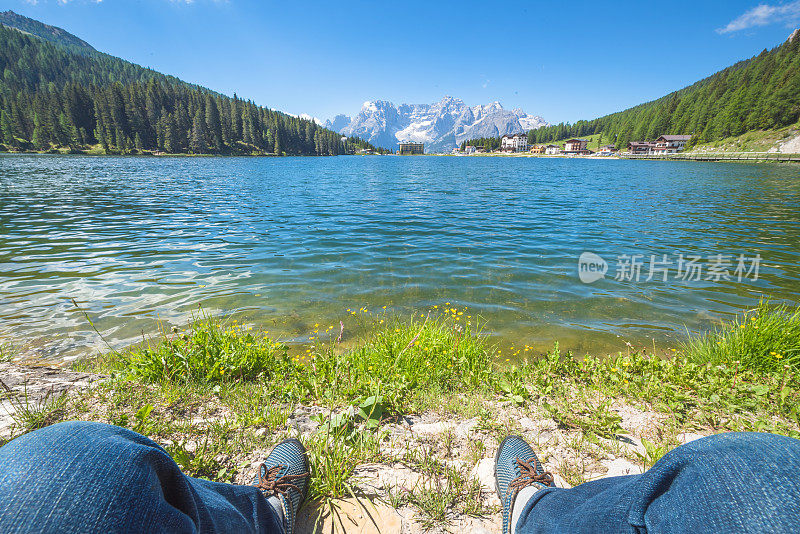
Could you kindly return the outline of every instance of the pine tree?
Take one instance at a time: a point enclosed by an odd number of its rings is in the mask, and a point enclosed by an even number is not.
[[[190,148],[193,153],[200,154],[207,152],[207,143],[205,129],[205,124],[200,109],[198,109],[194,117],[191,131],[190,142]]]
[[[8,146],[16,147],[17,143],[16,139],[14,135],[13,127],[8,113],[4,109],[0,113],[0,133],[2,133],[2,142]]]
[[[31,141],[35,150],[42,150],[49,148],[50,144],[46,136],[39,114],[35,112],[34,117],[34,127],[31,139]]]
[[[219,112],[215,101],[210,95],[206,95],[205,108],[205,121],[208,133],[209,139],[215,151],[219,152],[223,149],[222,133],[222,129]]]
[[[164,151],[168,153],[177,153],[178,148],[176,143],[175,130],[176,127],[174,119],[171,114],[165,119],[164,130]]]

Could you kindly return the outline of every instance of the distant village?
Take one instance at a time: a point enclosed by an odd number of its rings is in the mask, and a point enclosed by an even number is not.
[[[467,145],[462,148],[454,148],[452,153],[456,155],[467,155],[487,153],[505,154],[524,153],[555,156],[559,155],[572,156],[592,156],[605,157],[619,155],[658,155],[673,154],[683,151],[692,135],[663,135],[652,142],[630,142],[627,146],[627,151],[619,152],[615,145],[607,145],[601,146],[595,151],[588,149],[589,140],[577,138],[569,139],[563,142],[563,146],[554,144],[528,146],[527,133],[502,135],[500,147],[494,150],[479,146]],[[397,155],[425,155],[424,143],[405,141],[398,144]],[[361,149],[355,152],[359,155],[371,155],[375,153],[373,149]]]
[[[567,140],[561,145],[550,144],[546,145],[533,145],[529,147],[527,134],[509,134],[502,136],[500,148],[491,152],[496,153],[527,153],[543,155],[581,155],[608,156],[618,155],[619,151],[614,145],[601,146],[596,151],[588,150],[589,140],[576,138]],[[662,135],[652,142],[645,141],[628,143],[626,152],[621,153],[625,155],[656,155],[673,154],[683,151],[692,135]],[[459,154],[473,154],[490,152],[485,147],[466,145],[463,150],[457,148],[452,152]]]

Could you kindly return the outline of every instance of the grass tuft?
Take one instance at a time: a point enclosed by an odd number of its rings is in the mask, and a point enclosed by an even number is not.
[[[0,363],[5,362],[9,362],[17,356],[17,352],[15,348],[11,342],[4,342],[0,344]]]
[[[766,300],[762,300],[756,309],[742,314],[735,320],[723,323],[718,329],[696,337],[690,337],[681,350],[697,363],[728,364],[739,363],[743,369],[764,372],[780,371],[786,364],[795,370],[800,370],[800,308],[791,308],[784,304],[772,305]]]
[[[61,421],[64,418],[67,398],[64,393],[56,393],[53,389],[48,390],[41,399],[34,399],[28,393],[26,384],[22,392],[14,391],[0,380],[0,391],[7,399],[10,406],[7,412],[18,428],[24,433],[39,429]]]
[[[221,381],[267,379],[284,375],[290,365],[286,346],[260,333],[236,324],[230,324],[205,315],[192,321],[185,330],[163,333],[160,341],[132,351],[120,361],[122,368],[137,378],[152,382],[165,381],[179,381],[203,383],[217,383]]]

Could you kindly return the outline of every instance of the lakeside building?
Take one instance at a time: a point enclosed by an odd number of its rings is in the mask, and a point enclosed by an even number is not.
[[[561,153],[562,151],[561,147],[560,147],[556,145],[547,145],[545,148],[545,154],[548,155],[557,155]]]
[[[666,154],[679,152],[685,149],[685,145],[690,139],[692,135],[662,135],[655,141],[655,145],[652,150],[652,153],[657,154]]]
[[[691,139],[691,135],[662,135],[654,142],[628,142],[628,153],[635,155],[656,155],[677,153],[683,151],[687,142]]]
[[[647,142],[628,142],[628,153],[636,155],[645,155],[649,154],[651,149],[655,147],[655,143]]]
[[[476,147],[471,145],[467,145],[464,152],[467,154],[473,154],[477,152],[477,148]]]
[[[537,146],[533,146],[530,150],[531,153],[536,154],[544,154],[546,149],[546,145],[535,145]]]
[[[597,156],[610,156],[615,155],[618,151],[615,145],[605,145],[598,148],[598,151],[594,154]]]
[[[528,146],[527,138],[527,134],[521,134],[515,134],[511,135],[507,134],[502,136],[501,141],[501,150],[505,152],[519,152],[526,151]]]
[[[399,143],[398,155],[411,155],[424,154],[424,143],[404,142]]]
[[[588,141],[584,139],[570,139],[565,142],[563,152],[566,154],[588,154],[591,152],[587,149]]]

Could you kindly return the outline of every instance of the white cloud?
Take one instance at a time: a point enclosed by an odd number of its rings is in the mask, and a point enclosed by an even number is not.
[[[796,0],[790,3],[771,5],[765,4],[761,4],[747,11],[743,14],[733,20],[724,27],[716,30],[719,34],[724,34],[743,30],[754,27],[764,26],[777,23],[783,23],[790,25],[797,23],[800,19],[800,0]]]

